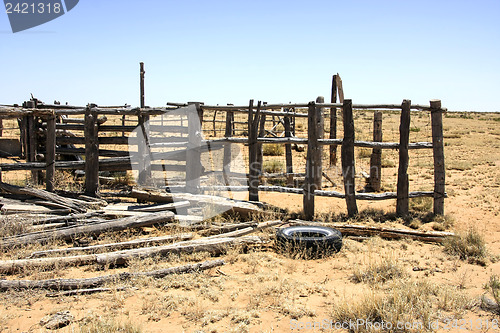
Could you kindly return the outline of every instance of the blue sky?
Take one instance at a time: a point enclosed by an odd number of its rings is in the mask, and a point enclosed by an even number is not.
[[[271,102],[307,102],[322,94],[329,100],[332,75],[338,72],[343,79],[345,95],[356,103],[399,103],[404,99],[411,99],[413,103],[427,104],[430,99],[439,98],[448,110],[500,111],[500,101],[497,97],[500,87],[500,0],[454,1],[280,1],[227,1],[111,0],[107,1],[81,0],[79,4],[66,15],[36,28],[12,34],[6,13],[0,13],[0,58],[2,65],[0,103],[19,103],[28,99],[31,93],[48,103],[55,99],[72,104],[82,105],[92,102],[100,105],[139,104],[139,61],[146,62],[146,105],[162,106],[169,102],[203,101],[209,104],[247,104],[250,98]]]

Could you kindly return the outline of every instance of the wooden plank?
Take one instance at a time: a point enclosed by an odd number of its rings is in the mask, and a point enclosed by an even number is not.
[[[91,105],[86,108],[85,119],[85,190],[85,194],[93,197],[97,196],[99,184],[99,153],[98,130],[96,121],[98,116],[96,111],[93,110]]]
[[[141,134],[143,139],[138,144],[138,152],[139,156],[138,163],[138,181],[137,179],[139,185],[147,185],[151,183],[151,165],[152,157],[151,159],[150,136],[150,132],[149,115],[138,115],[138,122],[139,130]]]
[[[145,212],[151,213],[154,212],[158,212],[168,210],[175,210],[179,208],[189,207],[191,205],[189,201],[179,201],[179,202],[157,205],[159,204],[149,205],[132,205],[124,204],[108,205],[105,209],[105,211],[124,211]]]
[[[330,110],[330,126],[329,139],[337,139],[337,108],[333,106]],[[337,75],[333,75],[332,79],[331,98],[331,103],[337,103],[337,89],[338,91],[337,82]],[[335,166],[337,163],[337,146],[333,145],[329,146],[330,158],[330,166]]]
[[[323,162],[322,164],[323,156],[323,146],[318,144],[318,140],[324,139],[324,108],[317,106],[319,104],[324,103],[324,96],[318,96],[316,100],[316,139],[315,146],[317,147],[313,150],[316,169],[314,175],[314,181],[316,185],[316,190],[321,190],[322,186],[322,176]]]
[[[444,215],[445,184],[445,167],[444,148],[442,116],[443,111],[441,108],[441,100],[430,100],[431,110],[432,133],[434,168],[434,205],[433,210],[435,215]]]
[[[348,215],[351,216],[358,214],[358,210],[356,202],[355,177],[355,161],[354,152],[355,130],[352,109],[352,100],[348,99],[345,99],[343,105],[343,116],[344,136],[341,153],[342,167],[342,171],[344,184],[346,205],[347,205]]]
[[[369,182],[371,191],[379,192],[381,188],[381,174],[382,166],[381,162],[382,150],[379,148],[374,148],[371,155],[370,162],[370,175]],[[383,138],[382,125],[382,111],[374,111],[373,132],[373,142],[382,142]]]
[[[406,217],[409,212],[409,199],[408,195],[409,191],[409,183],[408,172],[407,174],[409,160],[408,149],[410,129],[410,116],[411,100],[404,100],[402,104],[402,108],[400,124],[400,138],[399,161],[398,173],[396,215]]]
[[[223,173],[224,183],[229,186],[230,180],[229,175],[231,171],[231,153],[232,155],[231,148],[231,143],[227,143],[224,145],[223,166]],[[228,138],[233,135],[233,124],[234,116],[233,112],[229,111],[226,114],[225,133],[225,137]]]
[[[56,152],[56,119],[55,115],[51,115],[47,120],[46,150],[45,154],[46,164],[46,190],[50,192],[54,191],[55,162]]]
[[[260,176],[263,172],[263,144],[258,142],[257,147],[257,161],[259,170],[259,174]],[[266,133],[265,128],[266,119],[266,115],[261,115],[260,119],[259,126],[258,138],[262,138],[264,137]]]

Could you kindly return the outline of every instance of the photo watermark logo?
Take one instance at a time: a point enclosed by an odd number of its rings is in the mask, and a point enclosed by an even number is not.
[[[8,16],[13,33],[23,31],[40,25],[46,23],[59,17],[70,11],[78,4],[79,0],[4,0],[5,9]]]

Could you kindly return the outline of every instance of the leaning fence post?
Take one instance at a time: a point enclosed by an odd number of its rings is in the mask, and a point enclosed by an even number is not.
[[[98,130],[97,120],[98,116],[97,111],[92,109],[96,106],[91,104],[86,107],[84,129],[85,139],[85,194],[91,196],[96,196],[98,191],[99,181],[99,153]]]
[[[311,220],[314,218],[315,208],[315,200],[314,193],[317,188],[317,184],[316,180],[318,176],[321,177],[321,168],[317,161],[318,151],[318,109],[315,102],[310,102],[308,105],[308,143],[306,161],[304,192],[303,201],[304,215],[306,220]]]
[[[431,111],[432,133],[434,168],[434,214],[439,215],[444,215],[445,184],[445,164],[444,153],[443,132],[442,115],[443,111],[441,108],[441,100],[430,100]]]
[[[52,114],[48,116],[47,123],[46,146],[46,152],[45,156],[46,164],[46,190],[50,192],[54,191],[55,162],[56,150],[56,119],[55,114],[53,111]]]
[[[382,150],[379,148],[373,148],[370,160],[370,179],[369,177],[370,184],[369,184],[372,191],[379,192],[381,188],[381,160]],[[382,111],[374,111],[373,132],[373,142],[382,142],[383,138],[382,125]]]
[[[408,153],[410,126],[410,116],[411,100],[404,100],[402,104],[402,110],[400,124],[400,134],[399,157],[398,179],[397,186],[397,197],[396,214],[399,216],[407,216],[409,212],[409,180],[407,171],[408,169],[409,157]]]
[[[316,143],[315,155],[314,159],[316,160],[317,168],[317,173],[314,174],[314,180],[316,185],[316,189],[321,191],[322,187],[322,168],[323,150],[323,146],[319,145],[316,140]],[[316,106],[316,139],[324,139],[324,108]],[[324,96],[318,96],[315,103],[324,103]]]
[[[151,183],[151,164],[150,131],[149,115],[143,114],[139,110],[138,117],[138,123],[140,131],[144,140],[138,142],[138,157],[139,155],[138,168],[139,172],[138,177],[138,183],[141,185],[145,185]]]
[[[358,210],[356,201],[355,182],[355,164],[354,151],[355,131],[352,106],[352,100],[346,98],[343,102],[343,118],[344,136],[342,144],[341,154],[342,170],[344,185],[346,203],[349,217],[357,214]]]
[[[337,139],[337,108],[333,107],[330,110],[330,126],[329,139]],[[331,103],[337,103],[337,75],[333,75],[332,81],[331,98]],[[330,145],[329,149],[330,153],[330,166],[336,165],[337,161],[337,145]]]
[[[258,155],[258,131],[260,112],[261,103],[259,100],[255,116],[253,114],[253,100],[250,100],[249,106],[248,123],[248,133],[249,155],[249,201],[259,201],[258,185],[259,187],[259,175],[260,167],[257,159]]]

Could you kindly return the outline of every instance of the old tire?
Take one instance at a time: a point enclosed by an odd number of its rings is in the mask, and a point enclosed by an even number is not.
[[[277,242],[280,249],[295,254],[303,253],[307,256],[312,257],[320,257],[340,251],[342,244],[342,237],[341,232],[333,228],[318,226],[293,226],[277,230]]]

